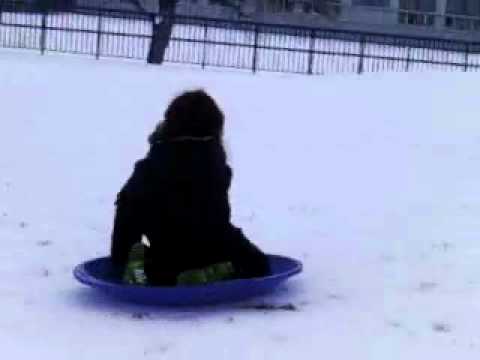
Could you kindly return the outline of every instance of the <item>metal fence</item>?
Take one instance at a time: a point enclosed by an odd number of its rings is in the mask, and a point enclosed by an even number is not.
[[[424,38],[407,37],[303,27],[297,27],[182,16],[175,16],[173,32],[165,55],[165,62],[195,64],[202,67],[229,67],[254,71],[268,71],[310,74],[321,74],[341,72],[409,71],[433,69],[470,71],[480,69],[480,43]],[[154,24],[162,21],[162,17],[151,14],[87,9],[64,12],[4,11],[0,10],[0,47],[34,49],[42,53],[59,52],[82,54],[98,58],[107,57],[119,57],[146,60],[151,43]]]

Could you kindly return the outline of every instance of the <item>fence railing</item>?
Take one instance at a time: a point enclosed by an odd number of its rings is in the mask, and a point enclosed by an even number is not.
[[[196,64],[202,67],[229,67],[254,71],[289,72],[307,74],[321,74],[341,72],[410,71],[431,69],[468,71],[480,69],[480,43],[355,32],[305,27],[298,27],[180,16],[176,16],[171,20],[175,23],[165,55],[165,62]],[[42,53],[59,52],[89,55],[98,59],[104,57],[119,57],[146,60],[152,43],[154,24],[163,22],[161,17],[143,13],[78,10],[67,12],[4,11],[0,10],[0,47],[34,49]]]

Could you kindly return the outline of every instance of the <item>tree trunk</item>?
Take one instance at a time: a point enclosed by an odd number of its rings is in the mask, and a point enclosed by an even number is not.
[[[165,53],[169,43],[173,29],[176,3],[176,0],[166,0],[164,1],[160,0],[161,21],[157,24],[156,21],[153,25],[153,34],[148,57],[148,63],[155,64],[162,64],[165,60]]]
[[[36,5],[42,10],[51,10],[55,11],[60,10],[70,10],[75,7],[75,5],[74,0],[37,0]]]

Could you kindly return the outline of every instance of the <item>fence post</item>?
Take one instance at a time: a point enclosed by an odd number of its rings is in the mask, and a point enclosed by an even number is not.
[[[40,47],[41,55],[43,55],[45,54],[46,46],[46,40],[47,32],[46,34],[47,28],[47,20],[48,10],[46,9],[45,8],[42,12],[41,32],[40,37]]]
[[[96,54],[96,59],[98,60],[100,59],[101,51],[101,46],[102,28],[102,15],[100,11],[98,15],[97,31],[97,35]]]
[[[465,66],[464,71],[467,72],[469,67],[469,61],[470,47],[470,43],[466,43],[465,56]]]
[[[315,31],[313,28],[310,33],[309,55],[308,60],[308,74],[311,75],[313,74],[313,59],[314,53],[315,35]]]
[[[407,53],[406,68],[406,72],[409,72],[410,67],[411,55],[411,48],[410,45],[407,49]]]
[[[254,48],[252,65],[252,69],[253,73],[256,73],[257,69],[257,60],[258,42],[258,37],[259,33],[258,26],[257,24],[254,24]]]
[[[204,27],[203,47],[203,52],[202,65],[202,69],[204,69],[206,65],[207,46],[207,42],[208,28],[207,22],[205,22]]]
[[[362,35],[360,39],[360,51],[358,67],[357,72],[358,74],[362,74],[364,71],[364,55],[366,42],[365,35]]]

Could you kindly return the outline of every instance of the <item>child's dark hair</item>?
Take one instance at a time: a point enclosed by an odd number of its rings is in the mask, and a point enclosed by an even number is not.
[[[204,90],[195,90],[186,92],[175,98],[166,110],[164,121],[159,124],[149,138],[149,143],[152,145],[157,142],[165,141],[183,138],[214,138],[221,141],[223,135],[224,119],[223,113],[213,99]]]

